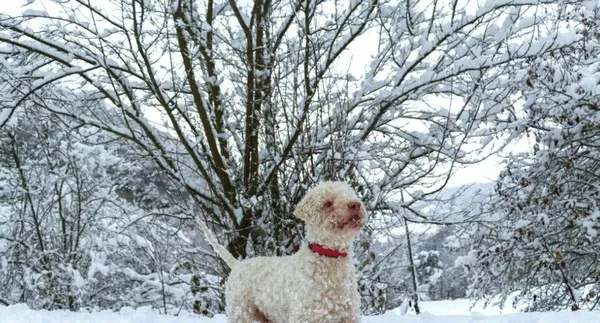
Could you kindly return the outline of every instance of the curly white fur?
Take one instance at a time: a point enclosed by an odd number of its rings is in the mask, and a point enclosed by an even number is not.
[[[310,250],[307,246],[302,246],[295,255],[280,257],[257,257],[237,262],[226,249],[220,245],[204,224],[201,224],[209,242],[232,269],[226,284],[226,310],[229,323],[249,323],[255,321],[277,323],[347,323],[359,321],[359,297],[355,272],[350,256],[335,258],[326,257]],[[294,215],[305,221],[307,241],[332,249],[349,252],[353,239],[363,226],[366,215],[364,207],[351,187],[342,182],[324,182],[308,192],[295,209]]]

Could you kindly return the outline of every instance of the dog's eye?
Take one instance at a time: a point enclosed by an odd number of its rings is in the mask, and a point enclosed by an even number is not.
[[[333,206],[333,202],[331,201],[327,201],[323,204],[323,208],[329,208]]]

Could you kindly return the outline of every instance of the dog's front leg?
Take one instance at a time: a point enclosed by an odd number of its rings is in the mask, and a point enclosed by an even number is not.
[[[360,321],[358,317],[354,317],[352,318],[343,318],[341,322],[342,323],[359,323]]]

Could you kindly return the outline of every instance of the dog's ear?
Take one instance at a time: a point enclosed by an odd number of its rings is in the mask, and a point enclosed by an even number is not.
[[[301,200],[296,206],[293,212],[293,215],[298,218],[304,221],[307,221],[307,214],[310,214],[308,210],[307,209],[308,207],[307,196],[304,196]]]
[[[313,219],[317,211],[319,211],[316,206],[316,201],[314,201],[315,197],[311,193],[310,190],[301,200],[296,206],[295,211],[294,209],[293,215],[302,220],[308,223],[312,222]]]

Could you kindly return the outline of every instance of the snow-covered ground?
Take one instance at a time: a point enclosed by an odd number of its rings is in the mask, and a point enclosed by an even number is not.
[[[477,306],[470,311],[470,302],[466,300],[424,302],[420,305],[425,313],[419,316],[409,312],[406,316],[400,316],[400,310],[392,310],[384,315],[363,317],[362,322],[367,323],[461,323],[563,323],[591,323],[600,322],[600,311],[592,312],[526,313],[517,313],[512,308],[501,311],[497,308],[484,308]],[[226,323],[226,318],[222,315],[211,318],[206,318],[191,314],[186,314],[179,316],[160,315],[149,308],[123,309],[118,313],[105,311],[90,313],[85,312],[77,313],[65,311],[35,311],[28,309],[26,305],[14,305],[6,307],[0,307],[0,322],[5,323],[142,323]]]

